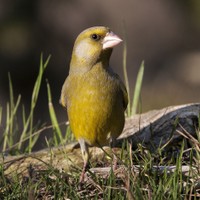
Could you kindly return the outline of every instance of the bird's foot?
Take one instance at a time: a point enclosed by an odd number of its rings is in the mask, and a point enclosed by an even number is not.
[[[87,175],[86,170],[82,170],[79,180],[79,182],[80,184],[84,182],[87,177]]]
[[[86,182],[84,181],[87,180],[87,173],[86,173],[89,168],[89,163],[85,163],[82,170],[79,180],[79,184],[80,183]]]
[[[115,149],[113,148],[112,147],[113,157],[112,163],[113,167],[114,172],[117,168],[118,160],[118,159],[116,155]]]

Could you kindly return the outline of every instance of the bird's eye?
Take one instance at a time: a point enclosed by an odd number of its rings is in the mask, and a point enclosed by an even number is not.
[[[92,34],[91,37],[93,40],[97,41],[101,38],[100,35],[96,34]]]

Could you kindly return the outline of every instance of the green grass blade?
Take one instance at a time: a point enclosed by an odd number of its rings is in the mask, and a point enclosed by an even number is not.
[[[48,57],[45,63],[43,63],[43,55],[41,55],[40,60],[40,64],[39,73],[35,83],[34,88],[32,93],[31,108],[34,109],[35,105],[36,105],[40,89],[42,79],[43,75],[44,72],[49,62],[51,56]]]
[[[18,149],[21,149],[23,141],[23,139],[28,135],[27,131],[28,133],[28,129],[30,121],[30,114],[29,116],[26,120],[25,118],[25,122],[22,133],[19,140]]]
[[[123,48],[123,70],[125,85],[127,90],[128,96],[128,101],[129,103],[127,107],[127,114],[129,117],[131,113],[130,98],[130,93],[129,82],[127,72],[127,49],[126,34],[124,30],[124,40],[123,45],[124,43]]]
[[[10,112],[10,108],[8,103],[7,103],[6,118],[6,127],[4,132],[3,145],[3,152],[6,148],[7,142],[8,141],[9,127]]]
[[[144,61],[142,61],[137,77],[136,82],[134,93],[132,105],[131,111],[131,115],[133,115],[137,113],[137,110],[140,98],[142,85],[144,72]]]
[[[7,133],[7,137],[8,141],[7,141],[9,144],[9,139],[13,140],[12,136],[11,136],[13,132],[13,112],[12,112],[14,108],[14,98],[13,89],[11,77],[9,72],[8,74],[9,84],[9,93],[10,97],[9,106],[9,117],[10,115],[9,120],[7,126],[10,126],[8,127],[9,131]],[[6,147],[6,144],[4,143],[5,146],[3,147]]]
[[[44,64],[43,60],[43,56],[41,54],[40,61],[39,73],[35,82],[35,83],[32,94],[31,102],[31,106],[29,115],[27,119],[25,119],[25,113],[23,109],[23,120],[24,126],[19,142],[18,148],[20,149],[22,145],[23,141],[23,139],[29,135],[29,139],[28,152],[30,153],[32,149],[32,148],[36,141],[32,139],[33,127],[33,122],[34,110],[37,103],[39,93],[43,76],[45,70],[47,66],[51,56],[49,56],[45,62]]]
[[[67,140],[68,142],[76,140],[75,139],[74,134],[72,134],[71,129],[69,125],[70,124],[67,124],[65,123],[67,127],[66,130],[65,137],[64,137],[66,142]]]
[[[40,60],[40,64],[39,73],[35,83],[34,88],[32,94],[31,106],[30,117],[29,136],[30,135],[29,143],[29,147],[28,152],[31,152],[31,150],[34,144],[32,140],[33,126],[33,119],[34,109],[36,105],[38,98],[41,85],[43,74],[49,62],[51,56],[48,56],[48,57],[45,63],[43,61],[43,55],[41,54]]]
[[[58,137],[59,139],[59,141],[58,141],[56,136],[54,139],[57,146],[62,140],[63,142],[63,138],[62,133],[60,129],[56,114],[54,108],[52,101],[51,91],[49,83],[47,81],[47,87],[48,99],[48,103],[50,118],[52,123],[53,129]]]
[[[3,141],[3,152],[8,146],[8,148],[13,145],[13,143],[14,133],[15,133],[17,128],[16,125],[16,114],[19,106],[20,104],[21,98],[20,94],[18,97],[16,103],[14,101],[14,97],[12,83],[11,79],[10,74],[8,74],[9,84],[10,99],[9,103],[7,103],[6,121],[6,127],[3,136],[4,136]],[[14,126],[15,124],[15,128]]]
[[[124,37],[123,48],[123,70],[125,85],[127,90],[128,96],[128,101],[129,103],[127,107],[127,111],[126,112],[127,116],[129,116],[133,115],[137,113],[137,110],[140,98],[142,84],[144,72],[144,61],[142,61],[137,77],[136,82],[133,98],[132,103],[130,103],[130,87],[127,70],[127,47],[126,34],[125,29],[126,31],[125,24],[123,24],[123,28],[124,34],[123,32]]]

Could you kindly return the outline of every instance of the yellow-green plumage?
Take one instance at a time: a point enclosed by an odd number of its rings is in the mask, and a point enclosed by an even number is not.
[[[73,133],[81,145],[84,161],[84,163],[88,162],[88,158],[87,145],[103,146],[104,145],[109,144],[110,140],[114,140],[119,136],[123,129],[124,125],[124,112],[128,103],[126,90],[122,82],[119,78],[117,74],[115,74],[109,66],[109,59],[112,52],[112,47],[116,45],[108,47],[112,41],[108,41],[106,45],[106,39],[109,40],[111,35],[116,41],[118,37],[111,32],[107,27],[93,27],[86,30],[79,35],[75,43],[72,55],[69,74],[63,86],[61,94],[61,104],[67,109],[70,125]],[[97,41],[92,37],[98,36]]]
[[[108,71],[108,69],[104,69],[100,64],[90,70],[87,74],[79,75],[70,75],[67,79],[63,88],[67,94],[67,105],[68,113],[70,124],[72,131],[77,139],[82,138],[86,140],[89,145],[104,145],[109,143],[109,138],[107,138],[109,132],[115,138],[119,136],[122,131],[124,124],[123,92],[120,88],[120,81],[113,73]]]

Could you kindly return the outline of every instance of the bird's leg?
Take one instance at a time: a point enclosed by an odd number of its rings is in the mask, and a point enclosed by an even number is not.
[[[113,166],[113,170],[116,170],[117,168],[117,157],[115,152],[115,148],[114,150],[116,142],[116,138],[111,138],[110,144],[113,156],[113,161],[112,159]]]
[[[84,139],[79,139],[79,143],[81,148],[82,155],[84,163],[82,171],[79,182],[81,183],[85,181],[84,180],[85,173],[88,167],[89,161],[88,163],[89,159],[89,153],[88,146],[85,141]]]

